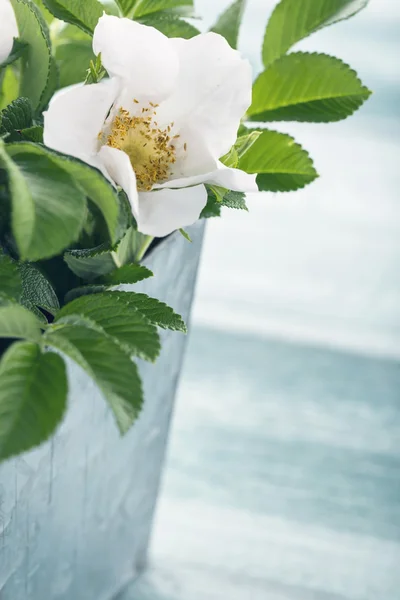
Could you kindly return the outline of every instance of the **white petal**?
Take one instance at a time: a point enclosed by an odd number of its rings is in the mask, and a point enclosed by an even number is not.
[[[196,185],[202,183],[214,184],[234,191],[253,192],[259,191],[256,182],[256,175],[247,173],[239,169],[230,168],[225,166],[220,162],[218,162],[218,168],[210,172],[178,179],[172,179],[162,184],[155,184],[154,189],[175,188],[181,188]]]
[[[0,64],[6,60],[9,55],[13,45],[13,39],[18,37],[19,35],[17,24],[13,9],[9,1],[10,0],[0,0]]]
[[[179,62],[177,52],[166,36],[154,28],[140,24],[129,19],[103,15],[99,20],[94,32],[93,43],[93,48],[96,55],[101,52],[102,63],[110,75],[121,77],[125,81],[137,98],[142,98],[160,100],[169,95],[176,84],[179,68]]]
[[[139,217],[137,221],[139,232],[156,237],[162,237],[167,235],[176,230],[190,225],[197,221],[203,208],[207,202],[207,193],[204,185],[199,185],[191,188],[175,190],[164,189],[157,191],[139,193]]]
[[[119,91],[119,83],[117,79],[106,79],[97,84],[72,86],[61,91],[55,95],[51,101],[48,109],[44,114],[44,143],[49,147],[81,159],[93,165],[97,166],[96,156],[98,148],[98,135],[104,123],[106,117]]]
[[[170,39],[170,44],[179,52],[180,70],[177,84],[172,95],[162,103],[158,110],[158,121],[167,124],[173,120],[181,127],[189,125],[203,136],[212,155],[218,159],[227,152],[235,142],[240,121],[251,102],[252,74],[249,62],[241,58],[240,53],[232,49],[223,37],[214,33],[206,33],[185,41],[178,38]]]
[[[126,153],[118,149],[107,146],[102,146],[98,155],[103,167],[105,168],[112,180],[124,190],[127,195],[131,205],[133,216],[134,214],[136,220],[138,220],[139,210],[138,191],[137,193],[136,177],[129,158]]]

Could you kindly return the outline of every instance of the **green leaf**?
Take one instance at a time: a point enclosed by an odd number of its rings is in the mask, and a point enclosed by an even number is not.
[[[222,200],[222,205],[230,208],[243,210],[248,211],[245,198],[247,198],[243,192],[231,191],[227,191]]]
[[[257,79],[253,88],[253,101],[248,113],[252,120],[261,121],[291,121],[324,122],[338,121],[349,116],[362,105],[371,93],[368,89],[364,87],[353,70],[339,59],[323,54],[295,53],[280,58],[267,68]]]
[[[103,15],[104,8],[98,0],[42,0],[47,9],[58,19],[77,26],[86,32],[91,34],[96,26],[99,19]]]
[[[12,229],[22,259],[34,261],[56,255],[78,238],[86,215],[86,203],[84,193],[76,186],[72,177],[49,158],[44,149],[29,143],[18,143],[5,146],[6,152],[0,146],[0,159],[8,171],[10,191],[12,200]]]
[[[172,9],[178,7],[193,7],[193,0],[136,0],[133,7],[131,8],[132,16],[133,18],[137,19],[146,15],[160,11]]]
[[[108,229],[110,240],[112,244],[116,243],[124,232],[126,227],[125,220],[125,209],[120,201],[116,192],[113,187],[101,172],[80,160],[47,148],[37,150],[38,152],[45,151],[51,160],[68,172],[84,192],[98,208],[102,214]],[[35,152],[34,148],[39,148],[34,145],[30,150]]]
[[[0,65],[0,70],[13,63],[24,54],[28,47],[26,43],[22,42],[18,39],[14,37],[13,45],[9,55]]]
[[[238,137],[236,142],[234,146],[237,154],[238,160],[247,152],[256,141],[262,132],[257,130],[250,131],[243,127],[242,130],[243,134]]]
[[[18,338],[25,339],[36,342],[40,342],[41,336],[40,321],[36,318],[34,314],[22,306],[15,304],[14,305],[0,306],[0,337],[9,338]]]
[[[19,342],[12,345],[3,356],[0,365],[0,461],[28,450],[47,440],[54,432],[61,421],[66,410],[67,398],[67,380],[64,362],[60,356],[50,352],[42,353],[38,345],[30,342]]]
[[[226,38],[231,47],[236,49],[237,47],[239,32],[246,4],[246,0],[236,0],[233,4],[228,7],[221,15],[211,30],[212,31],[221,35]]]
[[[31,127],[33,122],[33,112],[31,103],[29,99],[20,97],[9,104],[5,109],[0,112],[0,134],[1,136],[25,129]]]
[[[31,99],[34,109],[37,109],[44,105],[43,101],[50,76],[51,62],[51,49],[50,38],[47,25],[38,8],[29,0],[11,0],[18,26],[20,36],[19,38],[20,42],[27,45],[27,49],[22,56],[21,79],[19,95]]]
[[[109,273],[114,270],[116,266],[110,248],[104,245],[102,245],[95,248],[89,249],[75,249],[67,251],[64,255],[64,259],[70,269],[79,277],[89,281],[98,277]]]
[[[218,200],[216,195],[212,188],[208,186],[206,186],[208,197],[206,206],[203,209],[200,215],[200,218],[208,218],[217,217],[221,216],[221,204]]]
[[[42,321],[47,322],[47,320],[39,309],[40,307],[54,316],[59,309],[59,304],[57,296],[51,284],[36,265],[28,263],[23,263],[19,265],[19,269],[22,281],[22,289],[21,304],[36,314]]]
[[[113,298],[117,295],[122,299],[128,303],[131,308],[134,308],[150,321],[155,324],[164,329],[168,329],[177,331],[186,332],[187,331],[186,326],[181,316],[175,313],[173,309],[164,303],[156,299],[150,297],[143,293],[129,292],[109,292],[108,295],[112,295]]]
[[[0,248],[0,295],[16,300],[18,302],[22,293],[22,283],[20,274],[18,268],[18,264],[9,257],[2,253]]]
[[[189,242],[192,243],[192,241],[188,233],[182,228],[180,228],[179,231],[184,238]]]
[[[160,351],[160,343],[157,329],[136,307],[130,300],[130,293],[104,292],[105,293],[93,294],[79,297],[63,307],[57,315],[56,322],[70,315],[79,315],[92,321],[106,333],[114,338],[128,352],[152,361],[156,359]]]
[[[149,269],[142,265],[138,264],[127,264],[117,269],[106,275],[101,278],[101,282],[110,285],[129,284],[133,284],[145,279],[153,276],[153,273]]]
[[[120,346],[110,337],[100,332],[90,328],[81,326],[65,325],[48,330],[45,335],[45,342],[70,357],[92,377],[102,391],[112,410],[121,433],[126,433],[139,414],[143,403],[143,394],[141,384],[136,366]]]
[[[18,70],[12,65],[7,67],[0,72],[0,110],[5,108],[13,101],[19,96],[19,79]]]
[[[309,35],[328,25],[352,16],[368,5],[368,0],[282,0],[275,8],[270,18],[266,29],[263,46],[263,57],[264,65],[267,66],[275,60],[283,55],[295,44]]]
[[[199,34],[199,30],[191,24],[180,18],[176,15],[168,13],[154,13],[140,18],[140,23],[156,28],[169,38],[180,37],[180,38],[189,39]]]
[[[43,126],[33,126],[20,130],[20,136],[23,141],[30,141],[36,143],[43,143]]]
[[[264,130],[256,140],[243,155],[239,163],[239,168],[249,173],[257,173],[257,183],[261,191],[290,191],[299,189],[310,183],[318,176],[308,153],[289,135],[274,131]]]
[[[72,40],[58,45],[55,52],[55,56],[60,72],[60,88],[82,82],[85,80],[90,61],[95,59],[92,47],[91,41],[87,40]]]
[[[104,292],[108,290],[108,286],[100,284],[91,284],[83,286],[78,287],[70,289],[65,296],[65,303],[69,303],[73,300],[82,296]]]

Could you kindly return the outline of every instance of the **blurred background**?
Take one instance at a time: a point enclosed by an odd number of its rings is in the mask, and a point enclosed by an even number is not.
[[[371,0],[369,7],[353,19],[325,29],[298,45],[298,49],[332,53],[352,65],[375,94],[352,119],[333,125],[281,124],[276,128],[290,133],[312,153],[321,178],[307,188],[294,194],[256,194],[248,196],[249,213],[226,209],[222,219],[209,219],[183,377],[181,384],[153,541],[150,573],[125,596],[134,600],[400,600],[400,210],[400,62],[400,3],[396,0]],[[261,68],[260,48],[267,19],[276,2],[272,0],[249,0],[240,40],[240,50],[250,59],[257,73]],[[203,30],[211,25],[230,0],[197,0],[198,13],[204,17]]]

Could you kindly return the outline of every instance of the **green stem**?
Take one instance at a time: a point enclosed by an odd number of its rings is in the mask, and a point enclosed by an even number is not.
[[[137,253],[136,254],[135,259],[138,263],[143,258],[147,250],[151,244],[154,239],[154,237],[153,236],[145,235],[142,243],[138,249]]]

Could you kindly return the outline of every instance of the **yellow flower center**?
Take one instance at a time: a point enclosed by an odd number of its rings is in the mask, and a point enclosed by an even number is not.
[[[106,145],[122,150],[128,155],[136,176],[138,190],[149,191],[155,183],[161,183],[167,180],[172,173],[170,168],[176,161],[176,153],[175,140],[180,136],[171,134],[174,123],[169,124],[166,129],[159,128],[157,122],[153,119],[156,115],[155,109],[157,106],[150,102],[149,107],[142,107],[140,116],[131,116],[128,110],[120,108],[113,120],[108,130],[108,134],[100,133],[99,138],[105,141]]]

